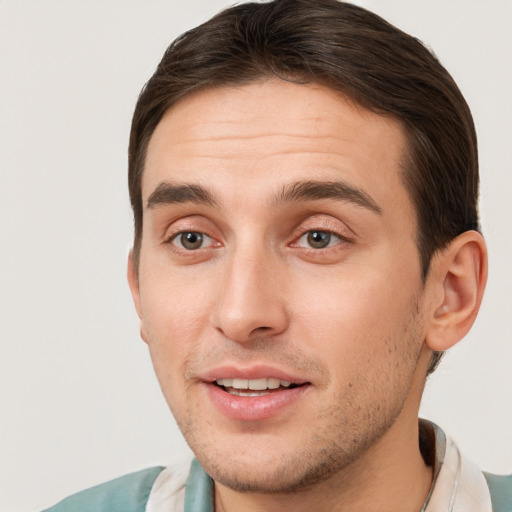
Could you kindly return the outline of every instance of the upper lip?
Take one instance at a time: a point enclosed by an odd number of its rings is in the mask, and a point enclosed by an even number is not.
[[[200,379],[205,382],[211,383],[219,379],[253,379],[272,378],[293,383],[298,385],[308,383],[308,380],[285,370],[269,365],[256,365],[244,367],[239,365],[231,364],[227,364],[208,370],[201,374]]]

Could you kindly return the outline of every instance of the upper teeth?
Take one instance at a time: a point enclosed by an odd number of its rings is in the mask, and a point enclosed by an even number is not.
[[[240,379],[236,378],[232,379],[225,378],[221,379],[217,379],[216,383],[221,386],[230,388],[255,390],[276,389],[281,386],[286,387],[290,386],[292,382],[271,378],[249,379]]]

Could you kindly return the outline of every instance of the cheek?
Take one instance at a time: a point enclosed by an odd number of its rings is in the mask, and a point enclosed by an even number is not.
[[[163,250],[156,254],[150,255],[143,260],[144,266],[140,271],[144,273],[141,280],[141,300],[144,319],[147,323],[146,327],[151,330],[155,336],[159,337],[167,332],[170,334],[181,333],[184,337],[199,326],[197,320],[207,312],[207,303],[212,301],[213,281],[203,267],[199,268],[195,266],[174,267],[170,265]]]
[[[309,344],[312,351],[322,352],[326,362],[332,363],[333,367],[346,369],[354,366],[354,370],[375,361],[379,365],[394,364],[404,345],[408,345],[407,323],[416,313],[419,286],[415,286],[418,277],[403,279],[403,272],[379,271],[366,267],[364,272],[354,266],[348,272],[322,280],[316,280],[315,286],[298,287],[295,297],[302,297],[294,302],[294,314],[298,324],[298,330]]]
[[[360,413],[367,415],[368,411],[381,409],[387,413],[398,410],[410,389],[422,343],[420,320],[416,312],[417,306],[414,296],[405,297],[399,294],[383,297],[380,293],[380,287],[367,286],[367,293],[357,292],[337,295],[333,300],[337,305],[333,307],[326,301],[321,304],[312,300],[316,307],[309,315],[311,322],[302,332],[306,331],[311,350],[323,360],[327,366],[330,378],[327,408],[331,402],[353,408],[354,418]]]
[[[156,279],[146,278],[144,287],[141,291],[143,323],[147,336],[149,349],[154,367],[158,378],[163,388],[170,386],[172,382],[178,382],[185,370],[186,363],[192,353],[197,352],[199,341],[203,336],[210,310],[211,294],[199,283],[189,279],[179,279],[176,273],[159,273],[155,271]]]

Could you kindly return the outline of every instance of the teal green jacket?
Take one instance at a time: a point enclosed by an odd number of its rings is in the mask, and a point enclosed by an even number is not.
[[[147,503],[151,489],[157,477],[163,469],[162,467],[155,467],[133,473],[97,486],[71,496],[43,512],[145,512]],[[185,500],[185,512],[213,512],[213,482],[196,460],[194,460],[186,483]],[[512,475],[501,476],[484,473],[491,495],[493,512],[512,512]]]
[[[502,476],[483,472],[487,481],[490,491],[493,509],[493,512],[512,512],[512,475]]]
[[[147,469],[115,479],[70,496],[44,512],[145,512],[150,493],[156,479],[164,468],[159,466]],[[202,468],[196,459],[193,459],[185,487],[185,512],[214,512],[213,495],[213,481]],[[175,512],[171,510],[167,512]]]
[[[164,468],[160,467],[153,467],[115,479],[80,492],[69,497],[43,512],[144,512],[153,485],[157,477]]]

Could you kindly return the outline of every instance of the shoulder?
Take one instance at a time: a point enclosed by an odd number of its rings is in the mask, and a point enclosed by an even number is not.
[[[512,475],[496,475],[484,472],[485,477],[490,491],[493,509],[493,512],[512,512]]]
[[[154,483],[158,476],[162,471],[164,467],[154,467],[132,473],[96,486],[70,496],[44,512],[144,512],[148,498]]]

